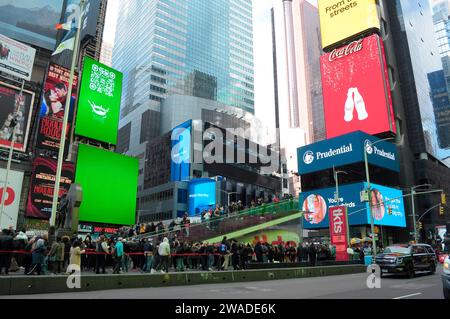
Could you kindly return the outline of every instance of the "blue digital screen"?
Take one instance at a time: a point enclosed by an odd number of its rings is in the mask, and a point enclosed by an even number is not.
[[[171,163],[171,181],[190,181],[191,143],[191,135],[192,121],[190,120],[173,129],[172,134],[172,140]]]
[[[216,181],[209,179],[194,179],[189,182],[188,190],[189,196],[189,216],[195,216],[200,214],[204,209],[215,208],[216,202]]]
[[[298,149],[298,169],[300,175],[316,172],[334,167],[338,167],[359,162],[364,162],[364,148],[367,148],[368,162],[377,166],[399,172],[399,167],[397,147],[393,144],[385,141],[378,143],[379,139],[360,131],[357,131],[346,135],[312,144]]]
[[[350,226],[363,225],[367,225],[371,223],[371,219],[369,209],[369,203],[361,203],[360,192],[367,188],[367,183],[358,183],[339,187],[339,201],[335,201],[335,194],[336,188],[329,188],[309,192],[305,192],[300,195],[300,210],[305,211],[304,224],[304,229],[324,229],[329,228],[329,219],[328,208],[339,205],[348,207],[349,223]],[[403,197],[403,192],[399,190],[375,184],[371,184],[372,196],[372,209],[374,216],[374,225],[383,226],[406,227],[406,220]]]

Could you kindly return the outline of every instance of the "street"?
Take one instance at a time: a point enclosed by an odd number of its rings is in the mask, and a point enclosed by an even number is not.
[[[381,278],[381,289],[370,289],[366,287],[367,274],[358,274],[324,277],[320,277],[290,280],[221,284],[185,286],[158,288],[130,289],[76,293],[50,294],[0,297],[0,299],[100,299],[217,299],[225,300],[232,299],[443,299],[442,284],[441,280],[442,266],[438,270],[435,275],[419,274],[413,279],[407,279],[401,276],[388,276]]]

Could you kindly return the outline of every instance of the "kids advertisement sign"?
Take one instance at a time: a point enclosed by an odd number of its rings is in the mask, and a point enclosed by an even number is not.
[[[371,218],[368,203],[362,203],[360,199],[360,192],[367,188],[367,183],[358,183],[339,187],[340,196],[339,200],[335,200],[335,188],[330,188],[307,192],[300,194],[300,201],[301,209],[304,213],[304,229],[324,229],[328,228],[330,224],[328,210],[333,207],[340,206],[348,207],[348,220],[350,226],[363,225],[367,225],[371,223]],[[371,184],[372,209],[374,216],[374,224],[380,226],[406,227],[406,219],[404,206],[403,193],[399,190],[375,184]]]
[[[325,118],[327,138],[331,138],[360,130],[372,135],[389,132],[397,133],[391,98],[383,45],[378,35],[372,35],[349,44],[321,57],[321,67],[324,103]]]

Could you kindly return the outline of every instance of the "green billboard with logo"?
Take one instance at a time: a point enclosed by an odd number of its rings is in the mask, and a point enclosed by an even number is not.
[[[78,157],[76,165],[76,171],[75,182],[81,185],[83,194],[79,217],[80,221],[105,224],[124,225],[131,225],[135,224],[136,203],[138,183],[138,159],[125,156],[94,147],[80,144],[78,151]]]
[[[75,134],[111,144],[116,145],[120,111],[123,74],[89,57],[85,57],[82,78],[76,121]]]

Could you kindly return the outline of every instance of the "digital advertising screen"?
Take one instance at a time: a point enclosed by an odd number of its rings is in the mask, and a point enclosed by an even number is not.
[[[138,184],[138,159],[129,157],[94,147],[80,144],[78,150],[78,157],[76,165],[76,173],[75,180],[82,188],[83,199],[80,207],[79,220],[85,222],[119,225],[132,225],[135,223],[136,203]]]
[[[318,0],[318,5],[322,39],[322,47],[326,50],[331,47],[368,30],[380,30],[380,22],[377,7],[376,0]]]
[[[298,149],[298,171],[300,175],[303,175],[328,169],[335,167],[340,167],[350,164],[364,162],[364,153],[366,150],[368,163],[397,172],[400,172],[399,160],[397,146],[387,141],[381,141],[377,138],[360,131],[358,131],[305,146]]]
[[[51,215],[55,182],[55,178],[57,169],[57,160],[52,158],[38,157],[33,162],[33,173],[31,178],[31,182],[26,211],[26,216],[28,217],[42,219],[50,219]],[[74,178],[74,164],[70,162],[63,163],[60,184],[59,198],[68,192]]]
[[[188,183],[188,187],[189,201],[188,199],[189,211],[189,216],[198,216],[203,210],[214,209],[216,205],[216,184],[215,180],[209,179],[194,179]]]
[[[75,134],[81,136],[87,137],[95,140],[115,145],[117,144],[117,139],[120,111],[123,74],[89,57],[85,57],[80,90],[75,129]]]
[[[31,47],[0,34],[0,71],[4,72],[22,79],[29,81],[31,80],[32,72],[35,58],[36,50]]]
[[[47,78],[44,85],[44,89],[39,116],[39,126],[36,147],[43,149],[48,149],[57,152],[59,149],[66,103],[68,92],[68,84],[71,71],[56,64],[51,63],[49,67]],[[78,83],[78,79],[75,74],[70,101],[69,119],[66,133],[65,154],[69,145],[68,141],[70,137],[71,127],[70,123],[72,122],[74,107],[76,99],[76,90]]]
[[[372,35],[339,48],[321,57],[321,67],[323,91],[325,120],[327,138],[335,137],[359,130],[372,135],[390,132],[396,133],[396,129],[384,52],[383,44],[378,35]]]
[[[4,196],[4,208],[3,212],[1,216],[1,229],[7,229],[12,226],[16,230],[19,211],[20,199],[21,201],[22,185],[24,176],[24,172],[10,170],[8,176],[8,183],[6,188],[6,192]],[[4,190],[6,175],[6,169],[0,169],[0,199],[5,189]]]
[[[64,1],[62,0],[0,0],[0,33],[21,42],[34,45],[49,50],[54,50],[56,45],[57,31],[54,26],[60,22]]]
[[[172,142],[171,161],[171,181],[186,181],[190,180],[190,173],[191,151],[191,143],[192,121],[188,121],[184,123],[173,129],[171,138]]]
[[[349,226],[368,225],[372,222],[369,210],[369,204],[365,202],[361,202],[360,193],[367,188],[367,183],[357,183],[348,185],[339,186],[339,192],[340,198],[338,202],[335,198],[336,187],[301,193],[300,198],[300,209],[305,213],[304,218],[304,229],[324,229],[329,228],[330,223],[329,218],[329,208],[337,206],[345,206],[348,210]],[[404,206],[403,191],[375,184],[371,184],[372,198],[372,211],[374,215],[374,224],[380,226],[406,227],[406,218]]]
[[[17,122],[15,139],[14,140],[14,149],[17,151],[24,152],[26,151],[30,128],[32,113],[35,97],[35,93],[25,90],[23,91],[21,97],[20,92],[21,88],[19,87],[0,82],[0,143],[0,147],[9,148],[11,147],[11,141],[13,134],[13,129],[10,125],[15,113]]]

